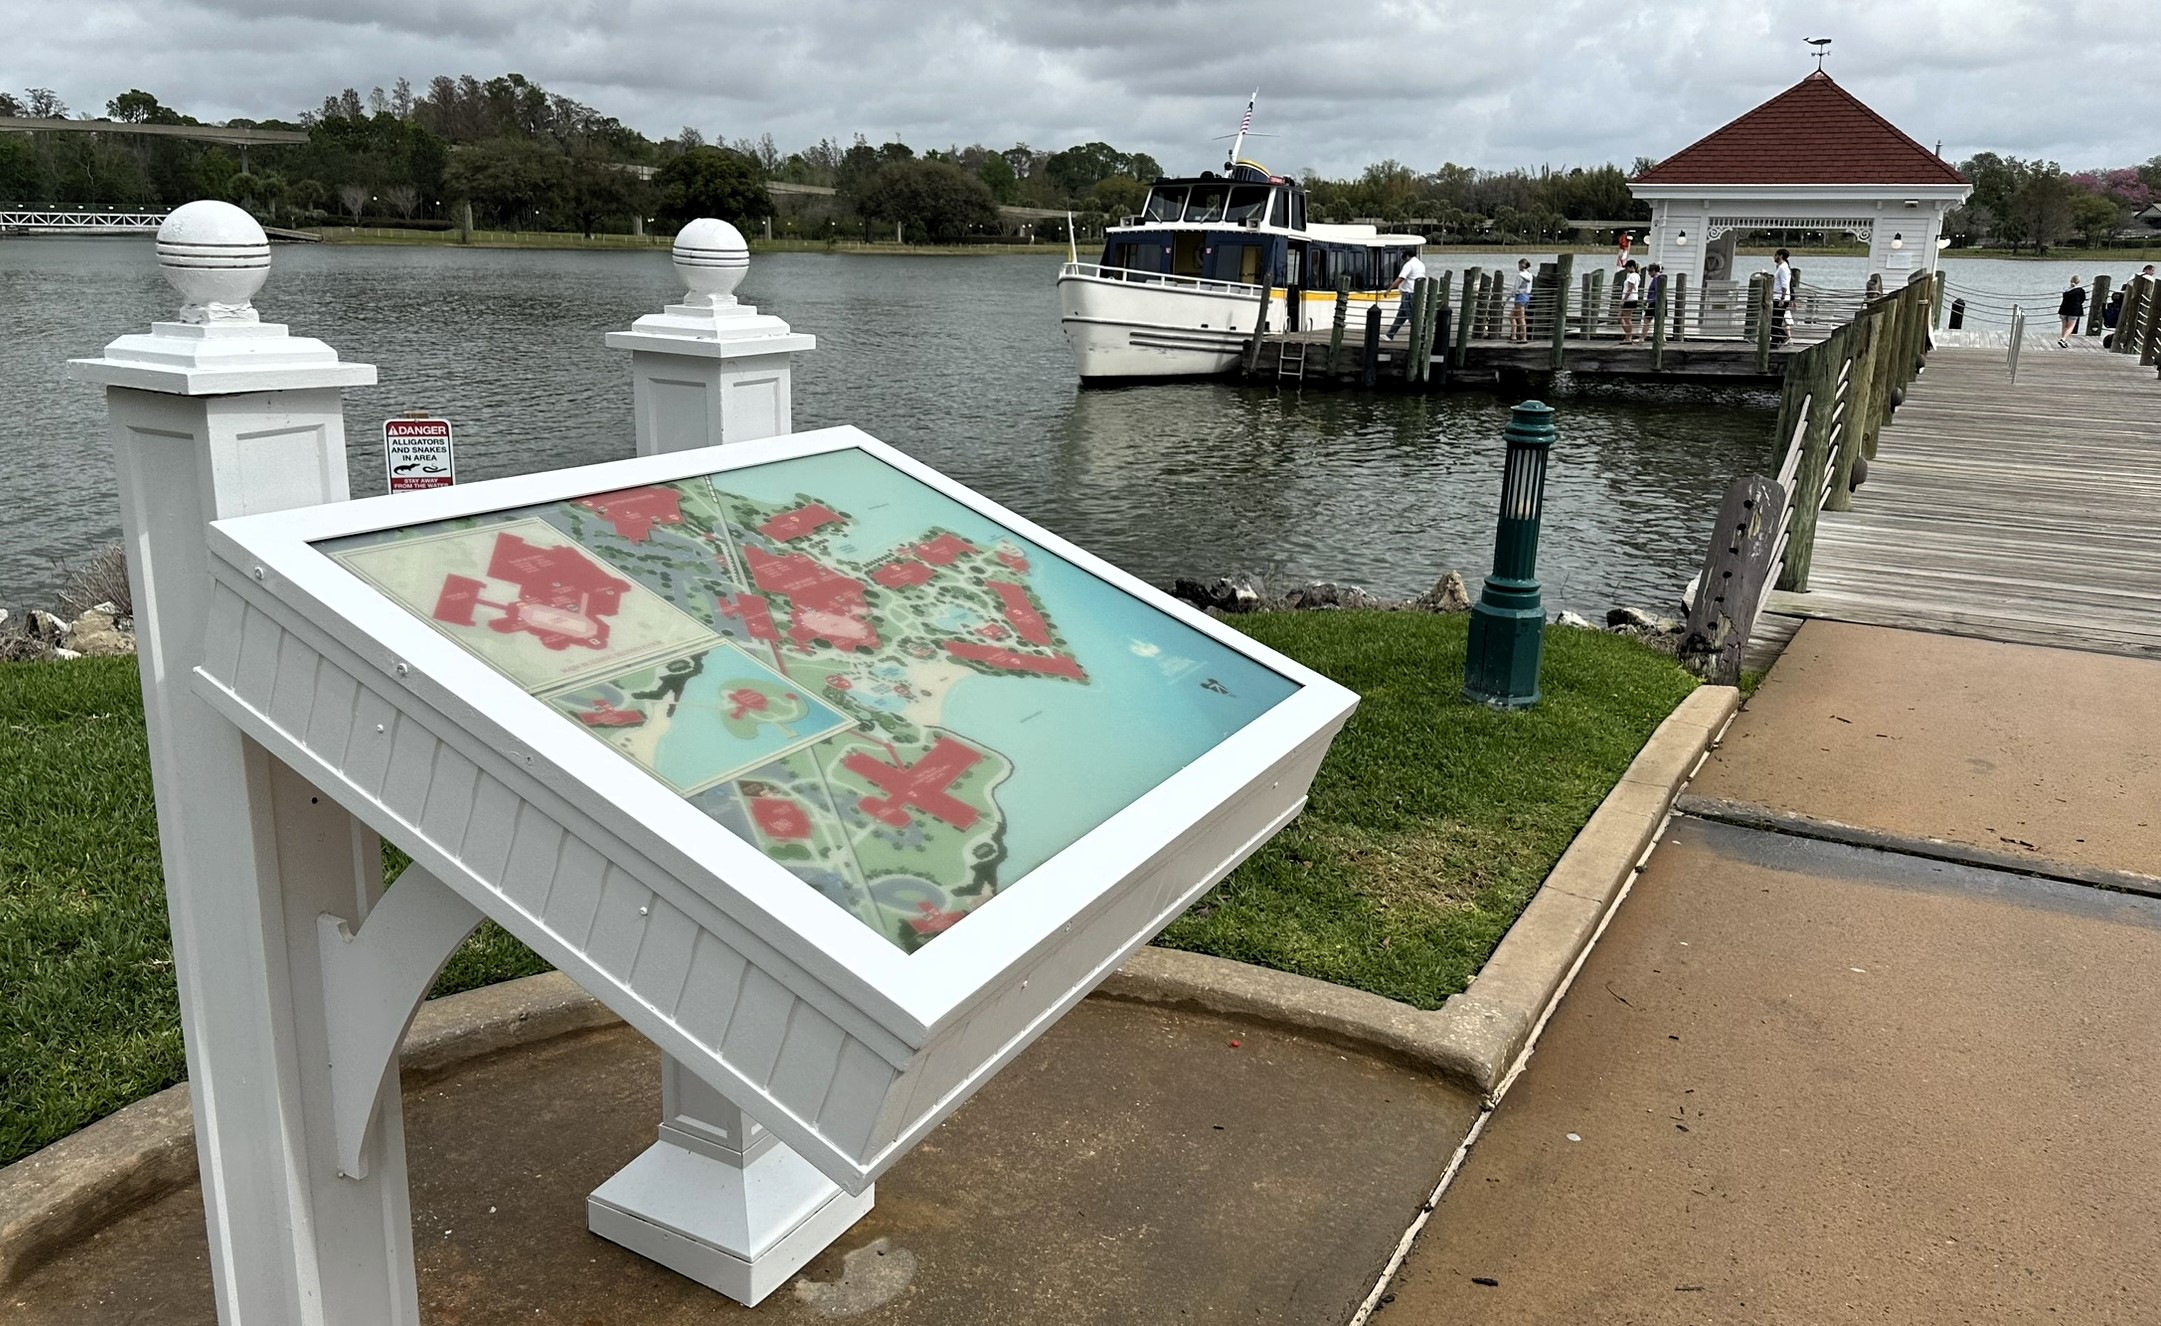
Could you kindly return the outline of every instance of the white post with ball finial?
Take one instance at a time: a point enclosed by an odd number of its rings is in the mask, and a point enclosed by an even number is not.
[[[787,434],[792,431],[792,359],[796,353],[815,349],[815,337],[793,331],[785,321],[738,302],[734,292],[749,270],[748,246],[737,228],[724,220],[705,218],[686,224],[673,245],[673,262],[688,291],[683,302],[638,319],[629,331],[606,334],[609,348],[631,350],[638,455],[654,454]]]
[[[595,1232],[747,1305],[760,1301],[871,1209],[876,1188],[851,1197],[693,1073],[662,1056],[662,1114],[656,1142],[588,1198],[588,1225]],[[637,454],[654,455],[786,434],[792,431],[792,357],[815,347],[815,339],[737,300],[734,293],[749,269],[748,248],[738,228],[723,220],[704,218],[684,226],[673,246],[673,262],[688,291],[685,300],[605,338],[608,347],[632,351]]]
[[[70,363],[71,376],[106,388],[134,607],[149,750],[218,1314],[226,1326],[358,1326],[418,1322],[401,1121],[393,1068],[383,1105],[357,1138],[370,1177],[343,1178],[337,1158],[319,918],[328,913],[356,927],[382,893],[377,837],[242,734],[190,689],[212,619],[206,524],[219,518],[343,500],[348,494],[341,389],[376,382],[374,366],[342,361],[332,347],[261,321],[250,303],[272,261],[264,230],[240,208],[205,200],[175,209],[157,232],[159,266],[185,301],[178,319],[111,342],[100,357]]]

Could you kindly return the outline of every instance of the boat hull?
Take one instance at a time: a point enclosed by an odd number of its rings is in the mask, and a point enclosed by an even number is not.
[[[1236,373],[1252,335],[1262,289],[1225,283],[1127,273],[1085,264],[1069,264],[1058,279],[1062,326],[1083,382],[1222,376]],[[1354,293],[1352,313],[1359,322],[1347,335],[1360,337],[1366,308],[1379,304],[1385,318],[1392,315],[1396,297],[1383,292]],[[1306,326],[1333,316],[1334,292],[1306,292],[1303,297]],[[1282,331],[1286,326],[1286,294],[1274,291],[1270,296],[1267,331]]]

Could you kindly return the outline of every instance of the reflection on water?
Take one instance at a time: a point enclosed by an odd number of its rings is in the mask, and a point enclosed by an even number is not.
[[[1197,383],[1079,391],[1057,322],[1052,262],[1032,257],[937,258],[758,256],[742,295],[818,337],[819,349],[797,361],[797,426],[855,423],[1148,580],[1249,569],[1273,578],[1332,579],[1410,595],[1450,568],[1475,578],[1488,568],[1506,404],[1479,392],[1427,399]],[[258,304],[266,316],[382,369],[382,384],[347,393],[353,491],[381,492],[380,420],[408,408],[443,411],[457,424],[460,477],[474,479],[620,457],[631,449],[628,359],[599,340],[677,293],[665,255],[282,247]],[[172,310],[146,239],[0,241],[0,498],[0,603],[42,597],[52,564],[114,536],[118,518],[98,392],[63,380],[61,364]],[[1744,393],[1581,389],[1561,393],[1540,568],[1551,604],[1594,613],[1616,602],[1668,606],[1695,566],[1718,498],[1732,475],[1766,463],[1769,399]]]

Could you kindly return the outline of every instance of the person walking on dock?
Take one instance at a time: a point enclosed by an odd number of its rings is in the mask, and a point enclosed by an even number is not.
[[[1527,343],[1529,339],[1529,329],[1528,316],[1534,279],[1529,259],[1520,259],[1511,296],[1511,332],[1510,339],[1512,343]]]
[[[1415,251],[1407,256],[1390,288],[1398,297],[1395,316],[1386,335],[1393,340],[1400,329],[1412,316],[1416,283],[1426,276],[1426,267]]]
[[[1621,344],[1626,345],[1638,339],[1638,317],[1642,302],[1642,274],[1637,262],[1631,259],[1624,263],[1621,293],[1620,318],[1622,333]]]
[[[2069,285],[2060,299],[2058,313],[2061,322],[2058,346],[2062,348],[2068,348],[2068,339],[2078,333],[2078,326],[2084,317],[2088,294],[2077,275],[2069,277]]]
[[[1773,344],[1783,344],[1790,338],[1790,311],[1793,289],[1793,282],[1789,250],[1780,247],[1775,254],[1772,308],[1773,323],[1771,340]]]

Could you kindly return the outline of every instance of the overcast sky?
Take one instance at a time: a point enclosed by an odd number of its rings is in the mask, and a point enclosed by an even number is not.
[[[1825,4],[1769,0],[1453,0],[1092,0],[886,0],[1,0],[0,87],[50,86],[79,114],[134,85],[201,119],[292,117],[341,88],[516,71],[658,137],[690,124],[712,139],[771,133],[784,151],[826,137],[900,138],[918,149],[976,142],[1053,149],[1093,139],[1151,153],[1174,172],[1213,166],[1256,83],[1262,91],[1249,155],[1274,168],[1342,174],[1391,156],[1425,171],[1447,160],[1485,167],[1585,164],[1666,155],[1801,78],[1812,66],[1803,37],[1832,36],[1829,72],[1899,126],[1954,160],[1981,149],[2056,159],[2069,169],[2136,162],[2161,153],[2161,0],[1847,0]]]

